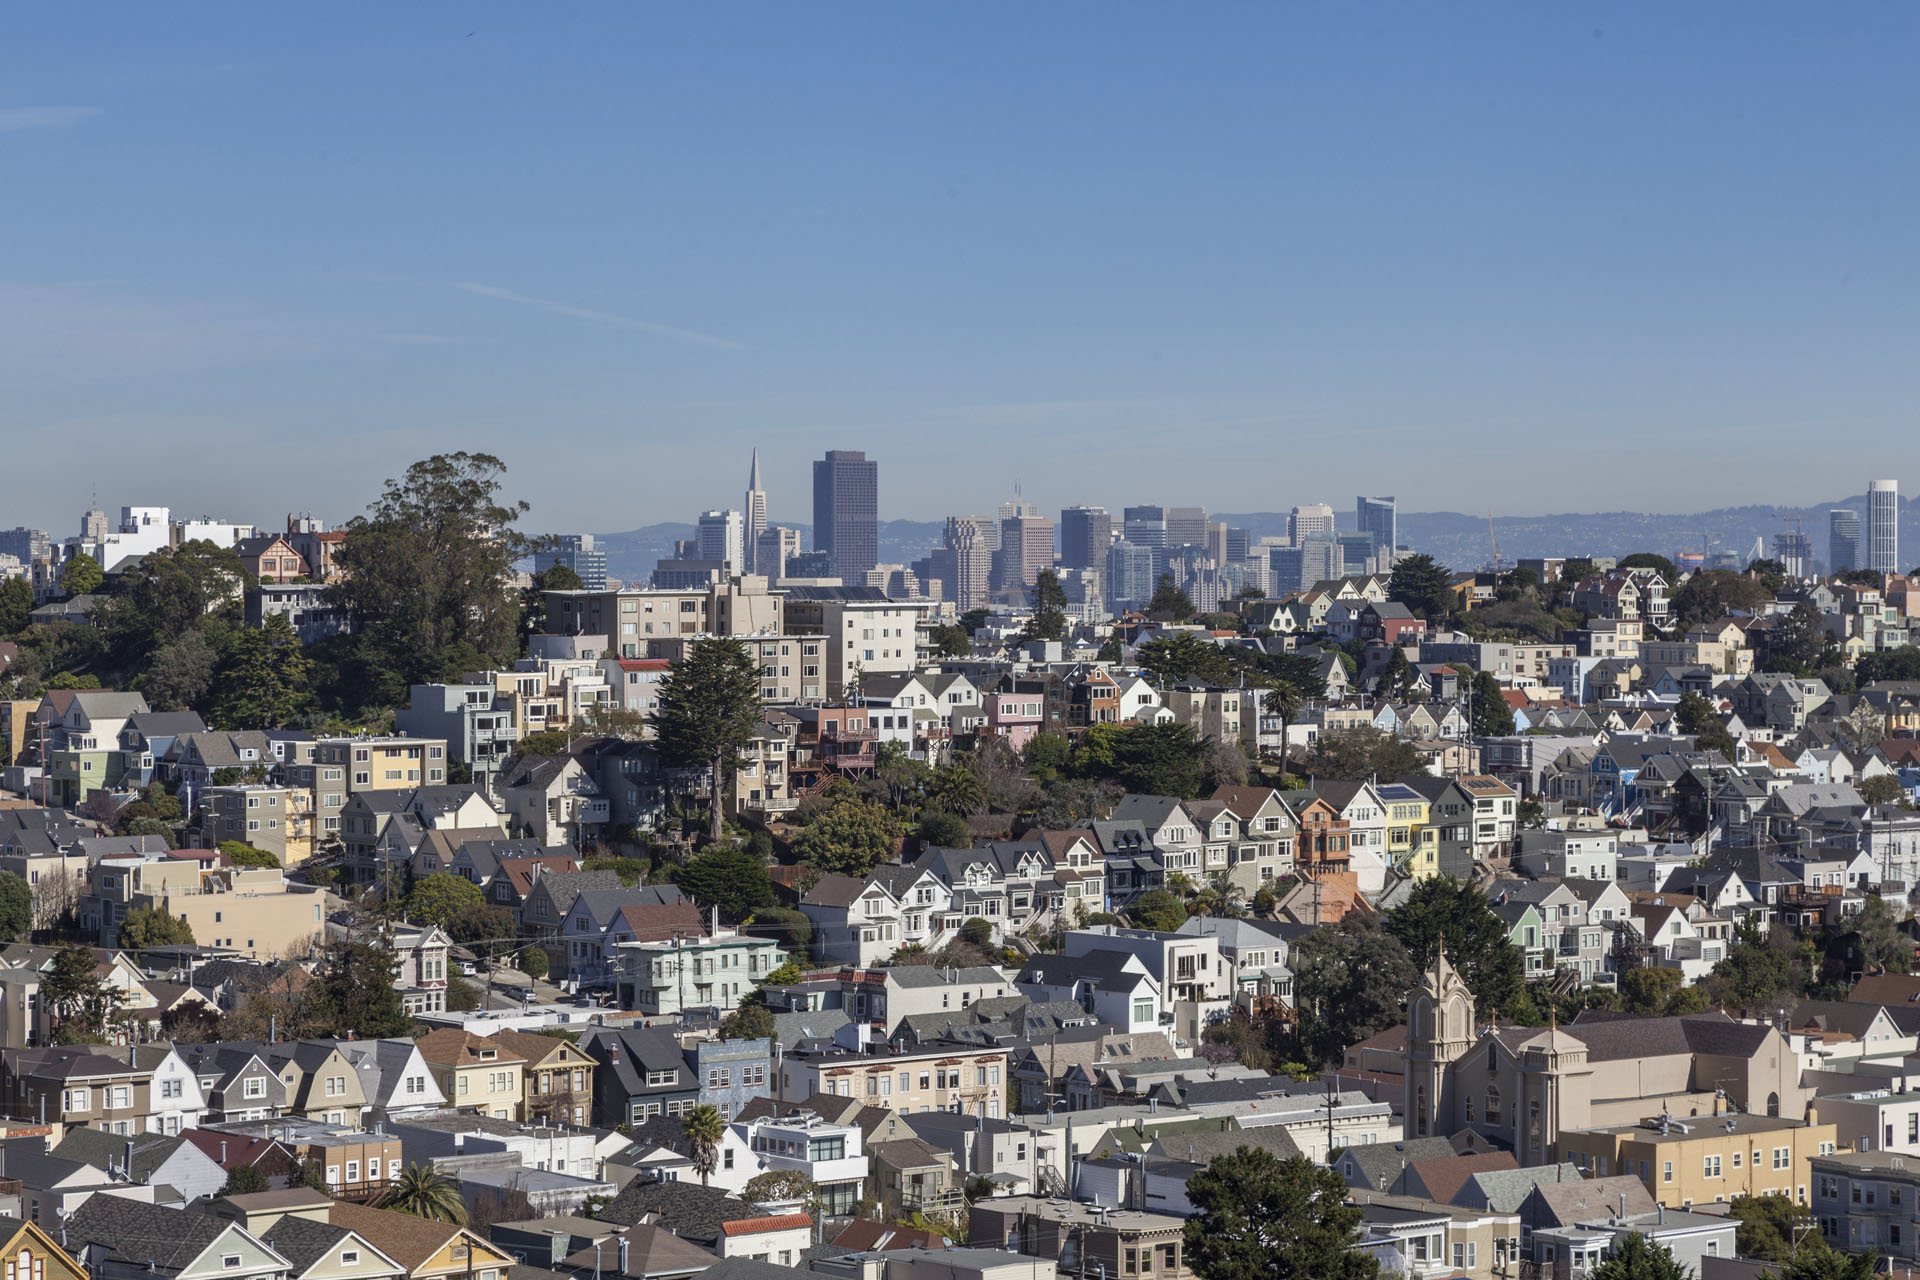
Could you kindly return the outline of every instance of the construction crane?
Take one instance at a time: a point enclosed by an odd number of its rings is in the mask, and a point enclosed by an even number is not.
[[[1487,513],[1487,518],[1492,555],[1492,571],[1496,577],[1500,576],[1502,561],[1501,554],[1498,546],[1493,517],[1490,508]]]

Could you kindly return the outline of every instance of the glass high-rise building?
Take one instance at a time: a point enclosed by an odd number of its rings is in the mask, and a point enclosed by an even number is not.
[[[1060,526],[1061,549],[1060,560],[1062,567],[1072,568],[1105,569],[1107,551],[1113,540],[1113,519],[1105,507],[1073,507],[1062,510]]]
[[[878,563],[877,540],[877,463],[868,460],[862,451],[832,450],[813,464],[814,511],[813,548],[829,554],[835,575],[848,579],[863,575]]]
[[[1878,573],[1893,574],[1898,572],[1898,526],[1900,505],[1897,481],[1890,479],[1872,480],[1868,489],[1867,568]]]
[[[1122,535],[1125,541],[1136,547],[1163,548],[1167,546],[1166,511],[1160,506],[1135,506],[1123,508],[1123,528]]]
[[[1336,532],[1336,519],[1332,508],[1324,503],[1294,506],[1289,516],[1289,538],[1296,548],[1311,535],[1320,534],[1331,535]]]
[[[1829,510],[1829,572],[1836,574],[1863,567],[1860,513],[1850,508]]]
[[[1397,527],[1396,500],[1393,496],[1379,497],[1358,496],[1356,500],[1357,531],[1371,535],[1374,554],[1377,560],[1391,559],[1391,553],[1397,545]]]
[[[737,573],[744,569],[746,561],[745,521],[742,513],[734,510],[711,510],[701,513],[697,523],[698,560],[720,562],[728,572]]]
[[[1203,507],[1168,507],[1164,509],[1165,547],[1170,548],[1193,546],[1205,547],[1207,539],[1207,517]]]
[[[1106,558],[1106,592],[1109,609],[1119,612],[1131,607],[1143,607],[1152,597],[1155,587],[1155,557],[1153,548],[1136,546],[1124,540],[1111,545]]]
[[[1001,519],[1001,554],[1003,586],[1034,586],[1040,570],[1052,567],[1054,560],[1054,529],[1052,521],[1036,515],[1021,515]]]
[[[603,591],[607,589],[606,552],[596,545],[595,536],[588,534],[555,536],[552,549],[536,553],[534,560],[535,573],[539,573],[556,565],[563,565],[571,569],[581,580],[584,590]]]

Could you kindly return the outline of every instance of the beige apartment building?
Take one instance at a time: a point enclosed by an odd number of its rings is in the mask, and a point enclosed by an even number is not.
[[[242,784],[209,788],[205,793],[206,816],[203,837],[210,847],[225,841],[238,841],[275,855],[284,867],[296,866],[312,857],[314,850],[313,792],[305,787]]]
[[[89,893],[81,912],[83,926],[98,929],[104,946],[117,946],[119,928],[131,910],[158,910],[187,923],[198,945],[231,949],[250,958],[269,959],[306,954],[324,928],[327,894],[317,887],[289,883],[278,868],[220,867],[210,854],[201,857],[169,856],[146,860],[104,859],[93,869]]]
[[[1780,1193],[1803,1205],[1809,1193],[1810,1160],[1835,1150],[1836,1125],[1741,1113],[1737,1114],[1647,1118],[1638,1123],[1561,1132],[1559,1136],[1559,1159],[1577,1164],[1594,1177],[1625,1175],[1637,1177],[1660,1204],[1673,1208],[1731,1201],[1734,1197]]]
[[[556,591],[544,593],[549,630],[560,634],[606,636],[609,656],[635,658],[664,655],[649,651],[649,644],[671,638],[716,635],[780,634],[783,629],[783,598],[762,575],[738,575],[715,585],[686,590],[625,589],[606,591]]]
[[[909,1112],[947,1111],[998,1119],[1004,1112],[1009,1065],[1005,1049],[875,1054],[836,1053],[812,1057],[787,1057],[776,1075],[776,1093],[781,1100],[798,1102],[818,1093],[855,1099],[867,1105]]]

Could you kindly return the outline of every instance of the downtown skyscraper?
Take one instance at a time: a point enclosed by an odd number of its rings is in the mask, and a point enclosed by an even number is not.
[[[877,531],[877,463],[868,460],[862,451],[832,450],[813,464],[813,549],[828,553],[835,576],[845,579],[858,578],[878,564]]]
[[[1829,543],[1828,570],[1835,574],[1862,568],[1863,564],[1860,514],[1852,508],[1829,510]]]
[[[1900,504],[1897,479],[1879,479],[1871,482],[1868,491],[1867,550],[1867,568],[1874,572],[1891,575],[1898,572],[1898,530]]]

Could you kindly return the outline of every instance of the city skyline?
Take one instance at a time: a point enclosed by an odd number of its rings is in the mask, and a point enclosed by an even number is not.
[[[758,444],[771,490],[791,493],[818,448],[863,449],[903,475],[937,476],[946,507],[988,510],[1016,477],[1047,512],[1157,476],[1168,500],[1260,511],[1274,468],[1218,462],[1283,457],[1294,501],[1344,492],[1356,455],[1403,510],[1554,510],[1553,476],[1580,475],[1595,441],[1666,461],[1588,507],[1673,512],[1841,491],[1890,464],[1916,392],[1906,276],[1919,255],[1920,177],[1885,161],[1920,116],[1908,63],[1920,13],[1707,5],[1681,10],[1504,13],[1497,23],[1410,12],[1382,24],[1360,13],[1240,9],[1206,25],[1154,10],[842,10],[829,19],[766,7],[746,21],[703,10],[385,12],[377,30],[247,6],[177,15],[128,8],[111,24],[59,9],[11,15],[0,158],[33,199],[0,207],[0,233],[34,251],[0,274],[0,424],[17,468],[55,474],[82,451],[103,495],[195,511],[357,513],[409,459],[463,447],[501,456],[537,527],[619,530],[739,499],[739,459]],[[65,525],[70,504],[45,491],[9,496],[0,524]],[[881,519],[912,515],[922,496],[899,484],[882,495]],[[582,485],[580,450],[620,480]]]

